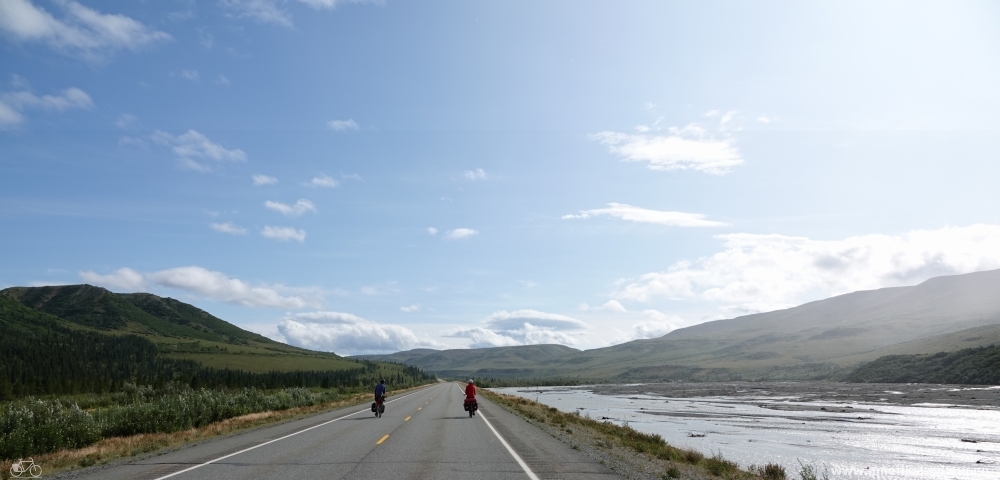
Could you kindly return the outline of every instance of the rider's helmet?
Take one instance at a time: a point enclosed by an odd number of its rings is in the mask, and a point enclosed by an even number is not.
[[[474,384],[474,380],[473,379],[469,379],[468,383],[470,384]]]
[[[384,379],[380,379],[379,382],[380,384],[384,384],[385,382],[385,380]]]

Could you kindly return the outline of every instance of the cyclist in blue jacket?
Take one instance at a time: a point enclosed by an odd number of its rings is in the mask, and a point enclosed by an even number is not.
[[[380,379],[379,384],[375,388],[374,394],[376,402],[383,400],[387,392],[387,388],[385,384],[385,379]]]

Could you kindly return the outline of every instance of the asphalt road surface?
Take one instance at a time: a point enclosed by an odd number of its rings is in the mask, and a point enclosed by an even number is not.
[[[621,478],[593,460],[481,397],[479,413],[471,419],[463,409],[464,392],[456,383],[435,385],[402,395],[390,396],[383,417],[377,419],[367,406],[347,408],[271,427],[209,441],[172,452],[123,464],[85,470],[72,478],[111,480],[139,479],[146,480],[242,480],[284,478],[307,479],[478,479],[616,479]]]

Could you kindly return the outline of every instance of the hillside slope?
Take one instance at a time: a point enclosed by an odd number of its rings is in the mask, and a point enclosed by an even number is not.
[[[663,337],[582,352],[569,358],[561,366],[543,371],[547,375],[613,376],[658,378],[738,375],[744,378],[819,378],[862,361],[876,359],[890,346],[937,337],[942,341],[951,333],[1000,323],[1000,270],[932,278],[918,285],[850,293],[788,309],[711,322],[673,331]],[[971,337],[972,341],[949,345],[950,348],[980,346],[987,340]],[[922,344],[923,354],[944,350],[937,341]]]
[[[864,364],[846,376],[845,380],[851,382],[884,383],[926,383],[1000,385],[1000,346],[972,348],[951,352],[941,352],[934,354],[910,355],[893,355],[881,357],[874,361]]]
[[[133,334],[153,342],[166,359],[193,360],[207,367],[226,368],[255,372],[309,370],[320,371],[358,368],[357,364],[331,353],[317,352],[290,346],[244,330],[191,305],[172,299],[149,294],[116,294],[102,288],[88,285],[13,287],[0,291],[0,296],[9,297],[36,311],[48,314],[76,328],[117,335]]]

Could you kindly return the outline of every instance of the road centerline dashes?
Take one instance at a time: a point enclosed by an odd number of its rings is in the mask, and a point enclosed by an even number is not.
[[[407,416],[404,420],[404,422],[409,420],[413,417],[410,416]]]
[[[381,445],[385,440],[389,438],[389,436],[390,435],[386,434],[375,444],[377,445]]]
[[[291,433],[241,450],[230,454],[221,456],[217,458],[156,478],[155,480],[162,480],[182,474],[220,461],[285,439],[298,435],[335,422],[348,417],[370,411],[366,409],[352,413]],[[425,389],[422,388],[418,390],[386,402],[384,403],[390,403],[420,392]]]

